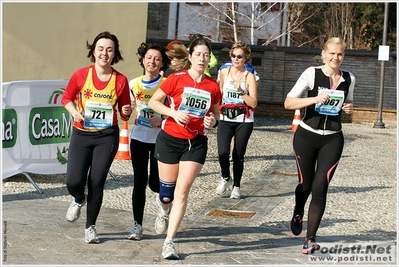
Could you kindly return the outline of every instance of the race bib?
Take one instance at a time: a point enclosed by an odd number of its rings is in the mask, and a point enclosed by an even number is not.
[[[190,115],[194,117],[201,118],[205,116],[205,115],[208,111],[211,105],[211,94],[208,92],[203,90],[190,87],[184,87],[184,91],[182,97],[182,101],[180,105],[178,110],[184,110],[182,111],[188,110]]]
[[[138,108],[137,106],[138,111],[138,115],[137,117],[136,124],[139,125],[149,128],[153,128],[152,127],[149,122],[148,119],[154,116],[162,117],[161,116],[161,114],[157,113],[148,107],[148,103],[144,102],[138,102]]]
[[[84,124],[84,129],[96,129],[98,130],[108,128],[112,126],[113,118],[113,108],[110,103],[96,102],[91,101],[87,100],[85,105]]]
[[[323,115],[329,115],[334,116],[338,115],[338,114],[342,107],[344,100],[344,91],[338,90],[334,90],[322,89],[324,90],[319,90],[318,94],[326,93],[330,96],[329,100],[321,104],[319,103],[315,105],[315,110],[319,113]]]
[[[238,92],[234,86],[234,84],[228,84],[230,85],[226,85],[223,89],[224,93],[224,100],[223,100],[225,104],[243,104],[244,102],[244,101],[241,96]]]

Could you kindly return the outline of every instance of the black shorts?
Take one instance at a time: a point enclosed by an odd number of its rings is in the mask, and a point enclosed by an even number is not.
[[[208,147],[208,136],[198,135],[192,139],[187,139],[177,138],[172,136],[168,134],[163,130],[161,130],[157,137],[156,142],[155,151],[154,155],[160,162],[168,164],[176,164],[180,161],[193,161],[204,165],[205,161]]]

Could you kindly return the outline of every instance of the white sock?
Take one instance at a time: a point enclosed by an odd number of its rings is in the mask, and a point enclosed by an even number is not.
[[[166,237],[164,243],[168,243],[173,242],[173,239],[168,237]]]
[[[164,210],[163,209],[161,206],[160,211],[161,215],[164,215],[162,216],[168,215],[168,214],[170,210],[170,204],[168,208],[166,211]]]

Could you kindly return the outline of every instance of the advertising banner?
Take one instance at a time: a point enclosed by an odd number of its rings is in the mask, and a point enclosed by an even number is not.
[[[24,172],[40,174],[51,174],[66,173],[67,153],[72,132],[72,127],[73,123],[72,118],[65,108],[61,105],[61,99],[68,81],[69,80],[39,80],[37,81],[19,81],[3,83],[2,87],[2,179]]]

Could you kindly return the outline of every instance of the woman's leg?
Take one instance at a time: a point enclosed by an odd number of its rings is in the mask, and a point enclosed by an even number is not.
[[[316,236],[316,234],[325,210],[328,187],[330,182],[337,167],[343,151],[344,140],[342,132],[332,135],[322,136],[322,142],[318,156],[316,173],[315,174],[312,185],[312,198],[309,207],[307,232],[306,237]]]
[[[88,182],[88,191],[87,214],[86,229],[91,225],[95,225],[99,213],[102,205],[104,184],[110,168],[119,147],[119,127],[113,127],[103,131],[101,136],[94,137],[95,147],[93,151],[93,157]]]
[[[234,182],[234,186],[240,187],[240,184],[244,168],[244,158],[249,139],[252,133],[253,129],[253,123],[241,123],[236,126],[235,131],[234,145],[233,154],[233,170]]]
[[[159,181],[159,175],[158,164],[157,160],[154,156],[155,146],[155,144],[148,144],[148,145],[150,148],[150,166],[149,183],[148,183],[151,190],[156,193],[159,193],[160,186]]]
[[[89,170],[92,160],[93,151],[92,140],[91,136],[87,135],[87,133],[82,132],[79,130],[74,129],[71,141],[69,145],[68,158],[66,178],[66,184],[68,191],[75,199],[75,203],[82,203],[85,198],[85,189]]]
[[[181,223],[183,218],[186,211],[188,200],[188,196],[192,185],[196,177],[197,177],[203,166],[202,164],[196,162],[188,161],[181,161],[178,166],[164,166],[167,164],[160,164],[160,172],[165,171],[166,173],[169,169],[172,172],[176,172],[178,167],[178,173],[174,195],[173,206],[171,212],[169,216],[169,223],[167,235],[168,238],[173,239],[176,235],[178,229]],[[160,179],[164,180],[165,176]]]
[[[138,224],[142,225],[146,196],[146,188],[148,181],[148,168],[149,154],[149,150],[146,144],[137,140],[131,139],[130,145],[131,157],[134,175],[134,184],[132,194],[132,202],[133,218]]]
[[[295,213],[300,214],[304,214],[304,207],[309,196],[311,192],[311,188],[313,181],[315,171],[316,161],[318,153],[318,144],[320,139],[320,135],[311,132],[306,130],[299,126],[294,135],[293,143],[294,153],[295,155],[298,173],[298,179],[299,181],[295,191]]]
[[[217,131],[217,140],[218,150],[219,162],[221,170],[222,178],[226,178],[230,177],[230,159],[229,161],[230,153],[230,146],[234,133],[234,129],[232,126],[233,124],[228,122],[222,121],[220,121]]]

